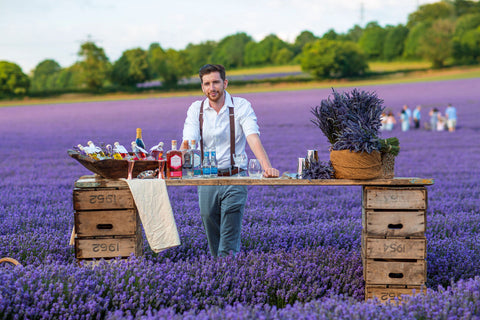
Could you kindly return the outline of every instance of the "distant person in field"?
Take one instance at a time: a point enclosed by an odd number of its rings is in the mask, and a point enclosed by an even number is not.
[[[448,104],[448,105],[445,111],[446,121],[447,119],[447,125],[449,132],[454,132],[456,129],[457,119],[457,115],[456,108],[451,105],[453,104]]]
[[[421,116],[421,107],[422,106],[418,105],[413,112],[412,116],[413,116],[414,127],[415,129],[419,129],[420,128]]]
[[[386,119],[386,123],[385,126],[386,131],[392,131],[394,127],[395,123],[396,125],[396,120],[392,111],[388,111]]]
[[[430,119],[430,129],[433,131],[437,131],[437,124],[439,115],[439,111],[437,108],[433,108],[429,113]]]
[[[405,111],[408,121],[408,125],[409,123],[408,128],[409,128],[412,123],[412,112],[409,108],[408,105],[404,105],[403,108],[403,110]]]
[[[437,117],[437,131],[444,131],[446,127],[446,118],[442,115],[440,111],[439,110]]]
[[[408,131],[410,127],[410,124],[408,114],[406,110],[404,109],[403,109],[400,114],[401,127],[402,131]]]
[[[380,130],[382,131],[386,131],[387,129],[386,130],[387,120],[387,116],[386,112],[382,112],[380,120],[381,120],[381,125]]]

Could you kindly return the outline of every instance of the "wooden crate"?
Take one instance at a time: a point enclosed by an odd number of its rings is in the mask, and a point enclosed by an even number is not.
[[[78,211],[85,210],[100,210],[123,209],[131,209],[135,208],[135,203],[132,194],[128,188],[121,189],[113,188],[96,188],[80,189],[76,188],[73,193],[73,200],[74,210]]]
[[[425,235],[426,223],[426,216],[425,211],[421,210],[407,211],[401,211],[397,210],[391,211],[385,211],[362,209],[362,226],[366,236],[383,237],[422,237]]]
[[[364,259],[364,280],[367,285],[374,284],[379,284],[383,285],[387,284],[396,285],[423,285],[426,281],[426,260],[391,260],[369,259]]]
[[[110,236],[120,235],[129,236],[135,236],[141,226],[138,215],[136,210],[130,209],[125,210],[116,210],[94,211],[79,211],[75,212],[75,228],[77,237],[87,237]]]
[[[75,255],[78,260],[100,259],[101,258],[108,259],[120,257],[124,258],[128,257],[132,254],[139,256],[143,254],[143,236],[138,212],[132,195],[126,184],[122,186],[110,187],[78,187],[73,190],[73,202],[75,211],[74,215],[76,236],[75,241]],[[105,179],[101,181],[109,182]]]
[[[427,210],[427,191],[425,187],[387,187],[365,186],[362,189],[362,200],[363,208],[368,209],[393,210]]]
[[[426,290],[424,286],[406,285],[365,285],[365,300],[377,298],[381,303],[401,303],[403,294],[404,295],[414,296],[413,295],[425,293]]]
[[[408,259],[421,260],[426,258],[426,237],[412,238],[392,238],[370,237],[362,233],[362,251],[365,258],[370,259]]]
[[[143,253],[143,242],[141,236],[131,237],[116,236],[114,237],[103,237],[81,238],[75,238],[75,253],[77,259],[91,259],[95,258],[98,259],[103,258],[107,259],[120,257],[124,258],[129,257],[132,253],[137,256],[141,256]]]

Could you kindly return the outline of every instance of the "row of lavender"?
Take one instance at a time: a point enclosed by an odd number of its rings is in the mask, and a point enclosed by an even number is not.
[[[480,190],[477,181],[480,171],[480,146],[478,139],[480,128],[480,97],[469,88],[480,87],[480,78],[453,81],[395,85],[361,88],[376,91],[389,108],[422,104],[426,113],[430,107],[442,107],[451,101],[458,109],[459,125],[457,132],[392,131],[401,141],[401,152],[396,161],[396,175],[435,178],[435,185],[428,187],[429,201],[427,236],[428,242],[428,286],[433,291],[422,301],[416,299],[393,312],[393,307],[380,308],[362,302],[364,287],[360,254],[361,212],[360,187],[250,187],[242,234],[243,253],[236,257],[214,260],[209,257],[198,211],[196,189],[191,187],[170,187],[169,192],[182,243],[180,247],[156,255],[146,247],[145,257],[125,263],[103,265],[95,270],[75,265],[73,249],[68,243],[73,221],[72,194],[73,182],[88,171],[66,156],[66,149],[89,140],[110,143],[117,141],[128,146],[138,126],[143,128],[145,142],[149,145],[180,138],[187,107],[195,97],[30,106],[0,109],[0,155],[0,257],[13,257],[22,263],[24,267],[11,268],[0,265],[0,317],[59,318],[97,318],[107,315],[117,318],[146,314],[159,318],[177,315],[193,316],[199,314],[206,318],[217,315],[222,318],[260,315],[269,318],[306,317],[311,314],[317,317],[381,316],[389,319],[439,314],[480,315],[480,279],[472,277],[480,273],[479,258]],[[295,171],[295,158],[304,156],[307,149],[318,149],[321,160],[328,160],[328,144],[320,130],[311,124],[310,109],[330,94],[330,90],[302,91],[242,95],[252,101],[258,117],[263,141],[272,161],[282,171]],[[438,286],[448,287],[452,282],[454,287],[438,292]],[[457,283],[461,278],[470,281]],[[448,303],[449,307],[437,308]]]

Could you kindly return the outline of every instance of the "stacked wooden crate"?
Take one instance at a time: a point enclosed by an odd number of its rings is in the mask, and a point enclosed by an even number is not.
[[[107,259],[119,257],[125,258],[133,254],[138,256],[143,254],[143,237],[140,221],[133,197],[126,183],[121,184],[113,180],[96,180],[94,185],[87,183],[82,183],[82,177],[76,183],[73,191],[74,219],[76,236],[75,241],[75,253],[77,260]]]
[[[377,298],[382,302],[391,302],[405,294],[410,295],[423,291],[426,280],[426,244],[425,231],[426,225],[427,191],[424,186],[406,187],[397,187],[363,186],[362,193],[362,257],[364,270],[365,288],[365,299]]]

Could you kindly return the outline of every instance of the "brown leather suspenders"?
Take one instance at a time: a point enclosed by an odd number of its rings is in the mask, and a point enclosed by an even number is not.
[[[231,167],[233,168],[234,163],[233,156],[235,153],[235,131],[234,112],[234,108],[232,107],[228,107],[229,111],[230,129],[230,155]],[[204,101],[206,100],[203,100],[200,107],[200,111],[199,115],[200,135],[201,140],[200,143],[201,154],[202,164],[203,162],[204,155],[203,136],[203,111]],[[234,104],[233,97],[231,97],[232,103],[233,104]]]

